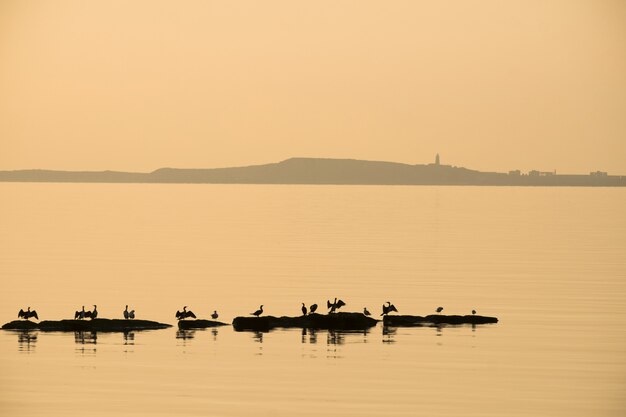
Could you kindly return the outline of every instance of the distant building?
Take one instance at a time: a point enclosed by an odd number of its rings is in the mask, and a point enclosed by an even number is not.
[[[607,177],[609,173],[601,171],[596,171],[594,172],[590,172],[590,176],[595,177]]]
[[[521,176],[521,171],[519,170],[512,170],[507,173],[511,176]]]
[[[552,172],[546,171],[548,172],[544,171],[533,170],[529,172],[528,175],[532,177],[547,176],[552,176],[556,175],[556,170]]]
[[[440,157],[438,153],[436,155],[435,161],[435,165],[440,165]]]

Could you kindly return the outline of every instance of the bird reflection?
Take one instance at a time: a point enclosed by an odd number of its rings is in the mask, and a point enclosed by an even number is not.
[[[38,332],[26,331],[17,331],[18,341],[18,351],[24,353],[29,353],[34,352],[34,348],[35,348],[38,336]]]
[[[218,329],[215,327],[211,329],[211,333],[213,338],[213,341],[217,341]]]
[[[96,352],[97,336],[97,332],[87,331],[75,331],[74,334],[76,344],[79,345],[76,349],[76,351],[82,354],[95,354]]]
[[[263,332],[259,331],[255,331],[254,333],[253,331],[253,339],[254,341],[259,343],[263,343]]]
[[[327,336],[327,344],[332,345],[343,345],[345,342],[345,337],[343,333],[335,331],[336,330],[329,330]]]
[[[180,329],[176,331],[176,339],[182,340],[184,345],[186,340],[194,339],[196,330],[192,329]]]
[[[397,333],[397,328],[393,327],[383,326],[382,329],[382,333],[383,337],[382,342],[385,343],[394,343],[396,342],[395,337]]]
[[[135,334],[134,331],[124,331],[123,333],[123,337],[124,345],[134,345],[135,338]]]
[[[316,329],[310,329],[304,328],[302,329],[301,338],[301,343],[306,344],[304,343],[316,344],[317,342],[317,333]]]

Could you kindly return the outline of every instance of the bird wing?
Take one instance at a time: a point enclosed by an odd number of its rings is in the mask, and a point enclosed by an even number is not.
[[[398,312],[398,311],[394,305],[391,305],[389,309],[391,311]]]
[[[177,311],[175,315],[176,318],[180,318],[182,314],[180,311]]]
[[[32,312],[32,316],[36,318],[38,321],[39,319],[37,313],[34,309]]]
[[[196,316],[193,312],[189,311],[188,314],[189,317],[196,318]]]
[[[80,313],[81,312],[77,311],[75,313],[74,319],[77,319],[79,317]]]
[[[341,300],[338,300],[337,303],[337,308],[339,308],[346,305],[346,303]]]
[[[23,317],[25,313],[24,313],[23,309],[20,309],[20,310],[18,314],[18,318]]]
[[[327,308],[332,308],[330,307],[334,305],[328,300],[327,300]]]

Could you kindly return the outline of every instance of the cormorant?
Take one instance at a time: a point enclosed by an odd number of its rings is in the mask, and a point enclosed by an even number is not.
[[[388,314],[392,312],[398,312],[398,311],[395,306],[388,301],[385,303],[389,304],[387,306],[383,304],[381,316],[383,316]]]
[[[438,307],[436,310],[437,313],[441,313],[442,312],[444,308],[442,307]]]
[[[130,312],[128,310],[128,305],[126,305],[126,307],[123,313],[123,315],[125,319],[129,319],[129,316]]]
[[[304,316],[308,315],[307,314],[307,309],[304,302],[303,304],[302,302],[302,307],[301,309]]]
[[[215,311],[211,314],[211,318],[214,320],[216,320],[219,316],[216,310],[213,310]]]
[[[250,314],[255,316],[258,317],[262,314],[263,314],[263,305],[261,305],[259,309],[253,313],[250,313]]]
[[[90,314],[90,316],[92,320],[97,318],[98,314],[97,307],[98,306],[94,305],[94,309],[93,310]]]
[[[317,310],[318,306],[317,304],[312,304],[309,309],[309,314],[311,314],[315,312]]]
[[[29,306],[28,308],[27,306],[27,311],[23,311],[21,308],[19,312],[18,313],[18,318],[22,318],[26,320],[27,320],[31,317],[35,317],[39,321],[37,313],[35,310],[31,311]]]
[[[82,310],[78,311],[75,312],[75,316],[74,319],[83,319],[85,318],[87,313],[84,308],[84,306],[82,306]]]
[[[196,318],[196,315],[191,311],[187,311],[187,306],[185,306],[184,305],[182,313],[181,311],[177,311],[175,315],[178,320],[184,319],[188,317]]]
[[[472,315],[475,315],[476,314],[476,310],[473,309],[472,311]]]
[[[339,300],[335,297],[334,301],[332,304],[328,299],[327,301],[327,305],[328,309],[330,309],[329,313],[333,313],[341,307],[346,305],[346,303],[339,299]]]

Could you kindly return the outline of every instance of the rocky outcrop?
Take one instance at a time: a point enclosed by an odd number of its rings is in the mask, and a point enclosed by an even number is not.
[[[154,321],[142,320],[106,319],[102,318],[91,320],[62,320],[56,321],[48,320],[37,323],[30,321],[18,320],[7,323],[2,326],[2,329],[9,330],[30,330],[53,331],[93,331],[112,332],[136,330],[165,329],[172,326],[168,324],[160,323]]]
[[[197,320],[182,320],[178,321],[178,328],[182,330],[191,329],[198,329],[215,327],[228,325],[229,324],[217,321],[199,319]]]
[[[285,316],[281,317],[268,316],[262,317],[236,317],[233,322],[233,326],[236,331],[243,331],[247,330],[258,331],[268,331],[277,328],[301,328],[322,329],[345,330],[363,330],[375,326],[378,321],[361,313],[353,313],[343,312],[324,315],[318,314],[311,314],[306,316],[292,317]]]
[[[386,326],[402,327],[423,326],[445,324],[455,325],[468,324],[484,324],[497,323],[498,321],[497,317],[492,317],[476,315],[432,315],[422,316],[400,315],[388,315],[383,318],[383,324]]]

